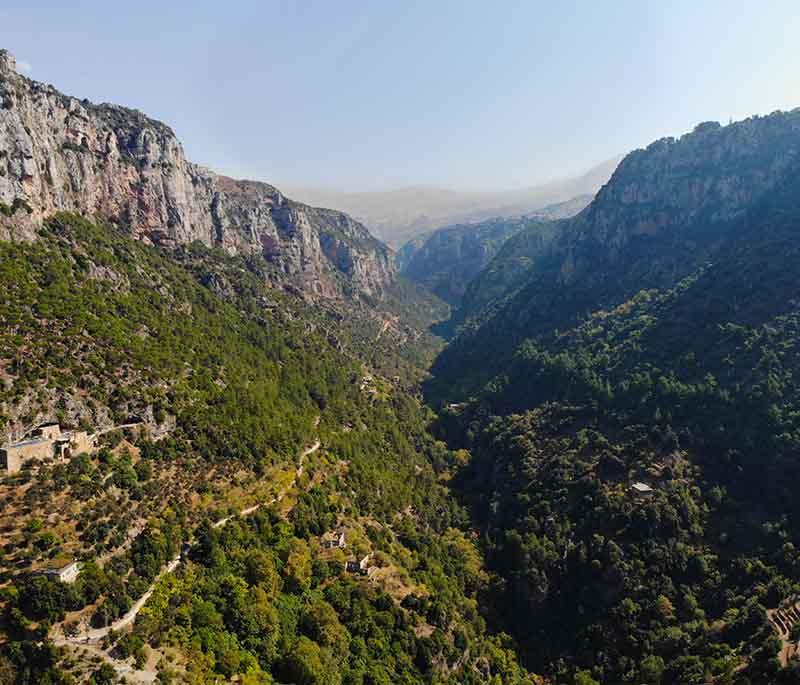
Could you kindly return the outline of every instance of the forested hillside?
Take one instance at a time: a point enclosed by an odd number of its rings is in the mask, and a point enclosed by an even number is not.
[[[565,256],[550,247],[533,260],[524,285],[504,303],[475,320],[437,363],[428,397],[446,404],[438,429],[453,445],[469,448],[472,459],[455,484],[485,530],[490,567],[505,580],[499,589],[509,629],[522,642],[526,665],[566,683],[757,683],[800,682],[790,657],[799,626],[781,627],[769,617],[798,593],[798,511],[793,490],[800,454],[800,397],[797,392],[800,229],[800,178],[794,153],[800,140],[795,111],[725,128],[703,127],[680,143],[657,144],[627,159],[587,212],[556,234],[554,246],[573,238]],[[671,185],[644,163],[645,154],[655,155],[659,169],[683,169],[679,185],[703,190],[664,214]],[[704,168],[685,151],[698,146],[724,146],[727,156]],[[624,188],[648,189],[646,204],[654,213],[646,235],[635,229],[620,243],[622,229],[646,224],[642,199]],[[740,183],[733,175],[762,179],[743,195],[716,192]],[[609,216],[608,197],[621,198],[614,224],[596,221],[590,231],[587,217]],[[746,129],[751,144],[746,152],[729,150],[742,133]]]
[[[582,195],[565,202],[552,205],[523,217],[511,218],[496,218],[477,223],[446,226],[435,231],[430,235],[410,241],[398,252],[397,263],[404,276],[421,284],[452,306],[459,305],[474,278],[479,275],[508,240],[520,232],[536,232],[544,222],[572,216],[582,210],[591,200],[591,195]]]
[[[344,683],[535,683],[517,662],[511,641],[488,626],[476,603],[491,583],[465,515],[443,484],[459,459],[425,431],[432,416],[395,381],[365,366],[374,347],[353,333],[362,327],[356,311],[351,319],[267,285],[260,260],[232,257],[197,244],[167,253],[132,240],[110,226],[97,226],[73,215],[59,214],[45,222],[35,243],[0,243],[0,366],[3,383],[3,427],[17,435],[46,419],[97,434],[97,450],[62,461],[32,461],[2,480],[2,682],[27,683],[110,682],[121,676],[172,682],[218,682],[221,677],[247,682]],[[76,583],[67,585],[35,572],[74,559],[83,562]],[[347,544],[332,550],[321,543],[334,530],[345,532]],[[133,622],[124,615],[148,589],[155,590]],[[131,427],[100,435],[101,430],[121,424]]]
[[[491,348],[493,362],[502,367],[522,340],[572,326],[601,309],[613,308],[645,288],[669,288],[718,256],[745,225],[757,228],[773,195],[793,182],[800,170],[800,109],[746,120],[723,127],[713,123],[702,124],[679,139],[665,138],[627,156],[588,208],[572,219],[549,225],[546,230],[528,229],[510,240],[472,286],[456,319],[467,322],[461,335],[436,362],[440,377],[454,380],[449,369],[487,367],[481,356]]]
[[[508,238],[525,227],[526,221],[522,219],[495,219],[475,225],[458,225],[439,229],[418,246],[402,268],[402,273],[407,277],[420,283],[453,306],[459,303],[469,282],[482,270]]]
[[[800,109],[723,125],[706,121],[681,138],[664,138],[557,190],[593,190],[617,167],[600,192],[520,218],[483,221],[491,207],[462,197],[461,221],[406,247],[401,279],[390,250],[347,214],[296,203],[268,184],[230,179],[188,162],[171,128],[132,109],[74,99],[18,73],[14,57],[0,49],[0,608],[0,685],[140,683],[334,685],[800,685],[800,386]],[[526,215],[531,193],[525,189],[502,204],[514,216]],[[405,228],[435,222],[436,213],[414,218],[392,204]]]

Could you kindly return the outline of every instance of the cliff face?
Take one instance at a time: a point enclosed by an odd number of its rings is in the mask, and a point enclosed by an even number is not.
[[[512,237],[472,286],[465,300],[468,317],[478,313],[476,303],[497,302],[519,291],[512,306],[516,322],[532,331],[556,323],[566,323],[601,306],[613,306],[640,289],[667,287],[715,255],[727,243],[752,212],[800,169],[800,109],[754,118],[723,127],[715,123],[704,123],[679,139],[665,138],[627,156],[589,206],[574,218],[558,222],[544,239],[540,231],[523,231]]]
[[[0,50],[0,202],[5,210],[0,216],[0,237],[30,238],[41,218],[63,209],[110,220],[142,240],[165,246],[196,241],[221,248],[231,254],[261,254],[279,270],[284,280],[310,295],[332,297],[357,293],[379,298],[395,276],[390,252],[361,225],[340,212],[313,208],[287,199],[279,190],[267,184],[226,178],[188,161],[172,129],[133,110],[113,105],[98,105],[63,95],[53,87],[35,82],[16,73],[13,56]]]
[[[521,341],[569,329],[595,313],[613,311],[642,290],[662,291],[729,255],[747,234],[749,241],[768,240],[777,216],[797,208],[796,184],[800,174],[800,109],[753,118],[726,126],[706,122],[681,138],[660,140],[627,156],[589,206],[576,217],[544,225],[546,229],[524,230],[511,237],[481,275],[472,282],[454,319],[469,324],[438,359],[435,370],[441,379],[455,379],[458,369],[488,367],[484,351],[491,350],[494,358],[510,357]]]
[[[704,231],[713,233],[715,226],[729,225],[740,218],[795,170],[800,159],[800,108],[789,112],[778,112],[766,117],[756,117],[724,127],[715,122],[700,123],[693,132],[676,139],[667,137],[627,156],[587,210],[564,233],[559,245],[576,256],[579,245],[588,241],[608,248],[612,261],[622,254],[623,248],[641,237],[660,239],[672,235],[702,242]],[[569,281],[571,271],[564,268],[562,275]]]

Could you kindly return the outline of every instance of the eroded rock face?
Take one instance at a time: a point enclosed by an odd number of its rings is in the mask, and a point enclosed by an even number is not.
[[[761,117],[756,117],[724,127],[715,122],[706,122],[695,127],[694,131],[679,138],[664,138],[626,156],[588,209],[565,231],[562,243],[589,240],[619,249],[639,236],[657,237],[670,232],[678,234],[686,227],[695,235],[701,229],[730,223],[740,218],[796,169],[800,156],[800,109]]]
[[[199,241],[234,254],[260,253],[278,268],[285,280],[310,295],[335,297],[351,293],[379,297],[395,275],[390,251],[361,225],[342,213],[314,208],[289,200],[269,184],[229,179],[188,161],[172,129],[133,110],[109,104],[98,105],[64,95],[52,87],[16,74],[14,57],[0,50],[0,202],[6,210],[0,217],[0,238],[31,238],[36,224],[53,212],[65,210],[110,220],[140,239],[165,246]]]
[[[800,108],[722,126],[714,122],[704,123],[679,138],[664,138],[626,156],[588,207],[573,218],[556,223],[550,231],[528,230],[513,235],[466,295],[464,316],[474,316],[488,303],[500,300],[522,287],[516,308],[525,324],[540,321],[545,328],[555,319],[584,314],[599,306],[614,306],[640,289],[669,287],[715,255],[759,207],[800,170]]]

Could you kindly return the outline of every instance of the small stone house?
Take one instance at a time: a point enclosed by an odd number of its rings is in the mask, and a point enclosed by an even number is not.
[[[74,583],[77,579],[81,569],[82,564],[78,561],[73,561],[63,567],[57,568],[46,569],[41,572],[45,576],[54,580],[58,580],[66,584]]]
[[[635,494],[644,496],[652,494],[654,491],[652,487],[642,482],[634,482],[631,487]]]
[[[346,562],[345,568],[348,573],[357,573],[363,576],[367,575],[370,568],[370,561],[372,557],[372,554],[368,554],[360,560],[351,559]]]
[[[332,531],[323,535],[321,543],[323,549],[341,549],[346,547],[346,543],[345,532],[341,530],[337,531]]]
[[[34,459],[49,461],[55,459],[66,460],[77,454],[92,451],[94,447],[93,438],[84,431],[70,431],[62,432],[59,424],[55,422],[49,422],[40,425],[28,434],[24,440],[7,444],[0,449],[0,468],[5,469],[7,473],[12,474],[19,472],[25,463]]]

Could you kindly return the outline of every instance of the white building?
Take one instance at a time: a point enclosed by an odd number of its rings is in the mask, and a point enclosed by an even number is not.
[[[42,571],[43,575],[54,580],[58,580],[66,584],[70,584],[76,581],[82,565],[79,561],[74,561],[60,568],[46,569]]]

